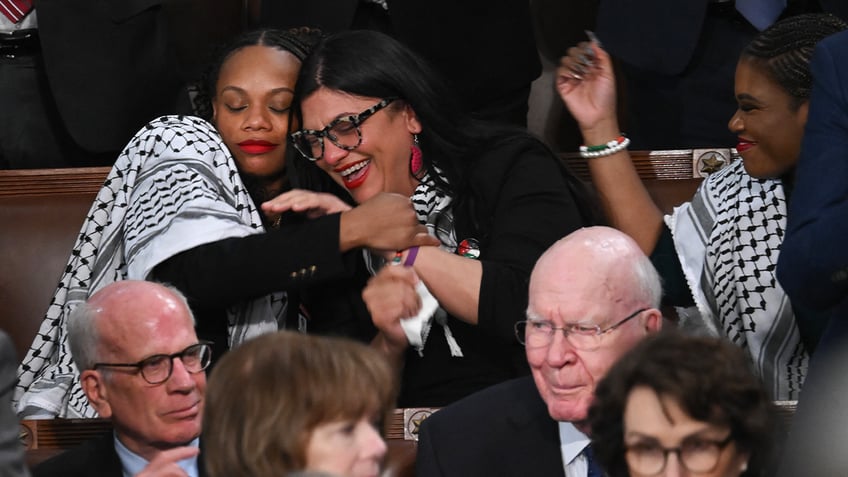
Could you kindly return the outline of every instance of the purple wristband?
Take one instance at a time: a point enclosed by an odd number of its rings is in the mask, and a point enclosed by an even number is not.
[[[406,258],[403,264],[406,267],[410,267],[414,264],[419,248],[418,246],[413,246],[408,249],[408,253]]]

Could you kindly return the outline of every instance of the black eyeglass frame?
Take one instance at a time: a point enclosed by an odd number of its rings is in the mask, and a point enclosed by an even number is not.
[[[555,327],[551,322],[542,320],[524,320],[515,323],[514,328],[516,337],[521,344],[526,346],[525,340],[522,331],[530,323],[538,322],[539,323],[546,323],[550,325],[550,339],[552,341],[556,331],[562,331],[567,339],[568,335],[573,333],[573,330],[579,327],[585,330],[593,329],[596,331],[590,335],[587,333],[582,333],[587,336],[601,336],[617,328],[637,316],[641,313],[650,309],[646,307],[639,309],[612,325],[603,329],[598,325],[572,324],[568,324],[563,327]]]
[[[191,354],[197,349],[201,349],[201,368],[195,371],[185,368],[189,373],[194,374],[198,373],[206,369],[211,362],[212,349],[211,346],[215,343],[208,341],[201,341],[197,343],[189,346],[179,352],[171,354],[158,354],[147,357],[135,363],[111,363],[99,362],[94,364],[91,369],[96,370],[103,367],[135,368],[137,373],[141,374],[143,379],[152,386],[166,382],[171,376],[173,372],[174,359],[179,358],[184,362],[184,357]],[[154,361],[163,359],[168,358],[169,367],[165,378],[160,380],[151,380],[145,375],[144,370],[145,366]],[[206,360],[204,364],[203,360],[204,356]]]
[[[663,472],[667,466],[669,453],[676,453],[678,460],[681,464],[688,472],[697,473],[706,473],[714,471],[720,460],[721,453],[727,445],[735,439],[732,433],[724,439],[720,441],[708,440],[700,440],[703,442],[716,446],[717,450],[715,461],[709,469],[691,469],[683,457],[683,445],[675,447],[668,448],[657,445],[655,449],[663,451],[663,462],[661,467],[655,473],[649,473],[649,475],[657,475]],[[625,458],[630,451],[633,446],[625,446]]]
[[[362,133],[360,127],[366,120],[399,98],[392,97],[383,99],[373,106],[365,110],[358,114],[348,115],[338,117],[328,124],[321,130],[303,129],[290,134],[290,137],[295,148],[301,155],[310,161],[315,162],[323,158],[325,150],[324,137],[328,138],[333,144],[342,149],[349,151],[356,149],[362,142]],[[357,135],[357,141],[356,145],[352,146],[345,145],[340,143],[337,137],[332,134],[331,130],[343,121],[348,121],[353,125]],[[317,157],[311,156],[311,147],[309,152],[303,150],[299,144],[299,140],[308,134],[316,138],[321,149],[321,154]]]

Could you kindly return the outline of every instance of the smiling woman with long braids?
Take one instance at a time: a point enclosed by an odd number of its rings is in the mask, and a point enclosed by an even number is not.
[[[590,172],[612,224],[632,236],[652,259],[663,277],[668,304],[682,306],[696,305],[702,321],[696,324],[717,335],[724,335],[747,351],[772,400],[796,399],[807,369],[808,353],[816,341],[815,330],[798,329],[795,316],[806,311],[792,306],[775,278],[775,266],[785,227],[786,205],[800,149],[811,84],[809,61],[817,41],[846,28],[846,24],[830,14],[809,14],[786,18],[760,33],[741,53],[736,73],[735,94],[739,107],[727,126],[739,137],[737,149],[742,159],[705,179],[693,199],[664,218],[640,180],[625,148],[606,143],[621,134],[616,118],[615,80],[609,56],[597,43],[583,43],[569,50],[558,71],[557,88],[566,105],[577,120],[586,144],[603,146],[587,148]]]

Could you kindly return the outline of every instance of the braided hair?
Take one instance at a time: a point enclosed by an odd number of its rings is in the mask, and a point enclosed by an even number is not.
[[[826,37],[848,28],[848,24],[832,14],[820,13],[812,13],[787,17],[758,34],[741,53],[741,59],[754,60],[761,64],[766,73],[794,98],[793,107],[797,108],[809,98],[812,85],[812,78],[809,65],[816,44]]]
[[[211,101],[215,96],[217,83],[223,63],[234,53],[248,46],[267,46],[290,52],[302,62],[320,38],[321,34],[320,30],[302,27],[285,30],[271,29],[262,29],[254,30],[243,33],[227,43],[218,47],[211,55],[212,59],[202,76],[193,101],[197,115],[211,121],[212,113]]]

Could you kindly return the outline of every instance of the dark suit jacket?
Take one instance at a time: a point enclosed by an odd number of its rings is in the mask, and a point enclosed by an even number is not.
[[[485,106],[488,101],[526,87],[540,74],[541,68],[532,27],[528,2],[520,0],[432,0],[424,1],[402,0],[387,0],[394,37],[419,53],[455,85],[461,98],[467,98],[470,107],[474,109]],[[261,6],[260,23],[276,27],[316,26],[327,32],[341,31],[349,28],[360,0],[264,0]]]
[[[524,377],[493,386],[468,397],[431,415],[421,424],[416,462],[416,473],[418,477],[454,476],[458,477],[531,476],[564,476],[564,466],[561,455],[558,425],[549,415],[547,409],[531,377]]]
[[[114,439],[112,431],[101,436],[90,440],[77,447],[64,452],[40,464],[33,469],[33,477],[122,477],[122,468],[120,460],[114,446]],[[198,460],[198,470],[200,477],[206,476],[203,464],[203,460],[199,455]]]
[[[7,477],[23,477],[28,475],[24,462],[23,450],[19,438],[19,420],[13,411],[11,401],[17,379],[16,374],[18,360],[12,340],[4,331],[0,330],[0,475]]]
[[[848,54],[848,32],[842,32],[819,42],[811,63],[814,81],[800,159],[797,167],[795,188],[791,197],[787,230],[778,263],[777,277],[792,301],[817,309],[830,309],[830,320],[813,357],[793,420],[779,476],[808,475],[841,475],[848,465],[844,447],[848,431],[848,381],[845,377],[848,345],[848,250],[845,245],[848,232],[848,114],[848,69],[844,61]]]
[[[228,38],[240,27],[238,11],[232,9],[233,0],[206,0],[195,6],[191,16],[185,13],[186,6],[202,0],[39,0],[37,4],[38,24],[43,59],[49,85],[64,124],[74,141],[87,151],[96,152],[120,151],[133,134],[149,121],[161,115],[187,111],[188,101],[183,89],[184,83],[198,74],[198,64],[206,62],[205,50],[211,47],[213,42]]]
[[[672,75],[681,73],[688,64],[698,45],[707,11],[709,0],[600,0],[597,25],[598,33],[608,50],[618,58],[630,64],[649,71]],[[843,0],[818,0],[823,11],[829,12],[848,20],[848,3]]]

